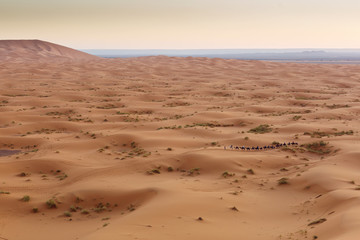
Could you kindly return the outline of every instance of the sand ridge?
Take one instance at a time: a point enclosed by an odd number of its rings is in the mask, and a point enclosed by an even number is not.
[[[20,62],[18,63],[27,62],[46,62],[53,61],[51,62],[68,61],[85,61],[98,60],[101,58],[80,51],[49,42],[38,40],[0,40],[0,61],[13,62]]]
[[[0,149],[5,152],[21,150],[13,155],[0,157],[0,237],[4,239],[147,239],[326,239],[355,239],[359,236],[360,190],[359,162],[360,65],[322,65],[158,56],[124,59],[99,59],[87,63],[77,62],[0,62]],[[265,151],[246,151],[224,150],[224,146],[264,146],[274,142],[295,142],[299,144]]]

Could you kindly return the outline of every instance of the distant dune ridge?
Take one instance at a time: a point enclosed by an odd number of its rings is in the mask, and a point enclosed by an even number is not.
[[[40,61],[38,62],[46,61],[67,61],[69,60],[74,61],[94,60],[102,58],[73,49],[52,43],[44,41],[38,40],[0,40],[0,61],[9,61],[13,62],[30,61]]]

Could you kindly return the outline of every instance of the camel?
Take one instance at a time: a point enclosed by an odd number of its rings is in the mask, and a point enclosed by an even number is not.
[[[243,146],[237,146],[231,145],[230,144],[229,149],[242,150],[250,151],[253,150],[259,151],[260,150],[274,149],[282,147],[284,147],[292,145],[298,145],[298,143],[293,141],[291,142],[285,143],[287,142],[282,143],[278,143],[275,145],[266,145],[262,147],[256,146],[249,147]],[[224,150],[228,149],[227,148],[227,146],[224,146]]]

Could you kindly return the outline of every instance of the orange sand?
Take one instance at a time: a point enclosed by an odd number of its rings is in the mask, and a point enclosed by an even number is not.
[[[103,239],[154,239],[158,240],[195,239],[247,239],[256,240],[299,239],[352,240],[360,238],[360,173],[359,125],[360,103],[360,65],[321,65],[198,58],[150,57],[123,59],[102,59],[90,57],[77,62],[70,49],[67,57],[73,61],[26,61],[7,57],[7,61],[0,61],[0,150],[22,150],[17,154],[0,157],[0,239],[16,240],[45,239],[59,240],[68,239],[94,240]],[[253,146],[270,144],[274,141],[283,142],[295,141],[304,144],[322,141],[328,145],[311,150],[303,146],[268,151],[250,152],[224,150],[224,145]],[[272,129],[270,133],[258,134],[247,132],[261,124],[268,124]],[[57,208],[49,208],[45,202],[52,199]],[[30,197],[29,201],[20,201],[26,194]],[[277,182],[284,177],[284,185]]]

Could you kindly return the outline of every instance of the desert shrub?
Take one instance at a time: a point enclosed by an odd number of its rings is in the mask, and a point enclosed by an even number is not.
[[[26,202],[30,201],[30,196],[26,195],[25,196],[24,195],[22,199],[21,197],[21,201]]]
[[[236,174],[234,173],[230,173],[226,171],[222,173],[222,177],[226,178],[231,177],[232,177]]]
[[[271,132],[272,130],[268,124],[263,124],[249,130],[248,132],[250,133],[261,134]]]
[[[71,205],[69,209],[70,211],[71,212],[76,212],[77,211],[76,207],[72,205],[72,207]]]
[[[156,174],[160,174],[161,173],[159,169],[151,169],[153,170],[148,170],[147,173],[151,175]]]
[[[54,199],[49,199],[46,203],[46,204],[48,207],[49,208],[57,208],[57,205]]]
[[[82,211],[81,209],[81,214],[82,214],[86,215],[90,213],[87,209],[83,209]]]
[[[327,154],[331,152],[331,151],[328,146],[327,148],[328,143],[327,143],[323,141],[318,141],[320,142],[315,142],[301,145],[301,147],[304,147],[308,152],[320,154]]]
[[[189,176],[193,176],[195,174],[199,175],[200,174],[199,170],[200,172],[200,168],[193,168],[189,170],[188,169],[188,174]]]
[[[278,185],[283,185],[288,184],[288,178],[282,178],[278,180]]]
[[[249,169],[248,168],[247,173],[250,174],[254,175],[255,174],[253,170],[254,169]]]
[[[295,115],[292,119],[295,121],[299,120],[302,116],[300,115]]]
[[[136,206],[134,204],[130,204],[127,208],[127,210],[131,212],[132,211],[136,210]]]
[[[72,213],[68,211],[65,211],[64,214],[65,217],[71,217],[72,215]]]

